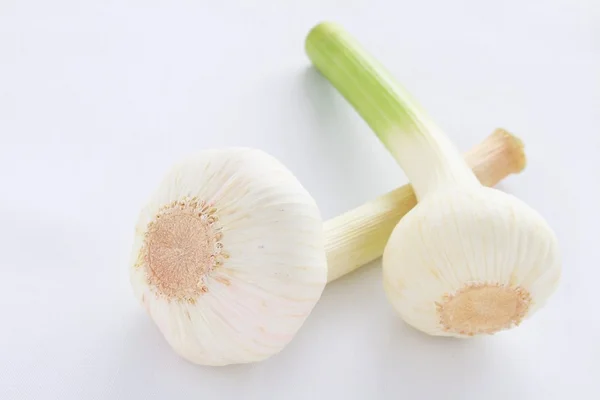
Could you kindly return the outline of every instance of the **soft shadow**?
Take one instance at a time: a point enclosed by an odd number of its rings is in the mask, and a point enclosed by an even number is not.
[[[309,66],[302,70],[302,84],[304,89],[304,93],[309,101],[307,111],[311,112],[313,118],[333,135],[338,136],[343,135],[345,138],[349,133],[341,133],[331,128],[338,128],[344,126],[353,128],[349,136],[356,134],[352,131],[356,131],[361,135],[365,133],[361,130],[368,129],[364,122],[358,130],[353,123],[347,125],[343,123],[349,118],[357,120],[362,122],[351,107],[351,106],[329,82],[327,79],[322,76],[316,68]]]
[[[217,367],[197,365],[190,362],[176,354],[166,341],[156,326],[144,312],[139,310],[129,313],[124,329],[124,333],[115,333],[121,343],[120,352],[115,363],[118,370],[111,385],[113,391],[125,397],[135,391],[138,396],[141,388],[146,388],[149,384],[163,388],[179,388],[199,392],[208,385],[212,388],[222,388],[220,393],[231,395],[243,393],[244,385],[249,385],[259,372],[256,368],[261,364],[246,364]],[[152,394],[151,385],[146,394]],[[148,389],[141,389],[143,393]]]
[[[497,183],[493,188],[497,189],[503,192],[510,194],[515,194],[513,193],[512,193],[514,189],[512,185],[511,184],[511,178],[512,178],[516,177],[513,175],[507,177],[503,180]]]
[[[483,337],[468,339],[462,339],[431,337],[410,327],[390,311],[388,320],[380,328],[388,334],[382,335],[377,369],[382,372],[382,384],[408,394],[420,395],[424,398],[433,398],[439,395],[441,387],[447,398],[470,398],[475,395],[481,395],[489,390],[502,398],[496,389],[504,390],[508,398],[521,398],[526,392],[526,378],[519,373],[518,356],[504,347],[500,337]],[[498,382],[511,383],[494,389]]]
[[[292,91],[291,99],[294,116],[302,114],[302,143],[297,143],[305,148],[306,153],[315,155],[312,166],[320,171],[321,179],[317,182],[305,182],[309,186],[321,185],[327,190],[311,190],[321,205],[333,209],[332,215],[365,202],[375,196],[403,183],[403,173],[391,156],[372,131],[352,107],[322,75],[313,67],[308,67],[299,72],[299,86]]]
[[[486,385],[501,390],[512,398],[520,398],[526,391],[526,378],[518,371],[519,356],[510,350],[508,341],[503,340],[503,335],[511,335],[511,331],[493,336],[460,339],[429,336],[409,326],[395,312],[387,300],[382,287],[381,266],[378,260],[328,285],[319,304],[307,322],[307,327],[306,340],[319,340],[316,327],[331,326],[342,326],[328,338],[341,337],[349,327],[353,330],[352,338],[358,350],[354,349],[364,366],[365,373],[378,370],[380,385],[387,387],[386,393],[401,393],[408,398],[439,398],[441,386],[447,398],[470,398],[471,393],[481,395]],[[335,343],[326,343],[322,347],[335,346]],[[506,389],[500,384],[511,381]],[[343,351],[349,351],[347,342]]]

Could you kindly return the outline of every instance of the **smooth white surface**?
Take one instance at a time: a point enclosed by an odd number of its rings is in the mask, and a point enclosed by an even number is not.
[[[600,338],[598,237],[600,158],[600,9],[594,1],[305,1],[283,6],[281,1],[103,1],[87,2],[7,0],[0,3],[0,273],[0,399],[346,399],[552,399],[600,397]],[[530,163],[524,173],[506,180],[500,187],[523,198],[545,215],[559,235],[564,259],[564,276],[559,290],[546,308],[518,329],[490,337],[461,341],[430,338],[409,328],[395,315],[383,296],[379,265],[369,266],[331,285],[293,343],[277,356],[261,364],[215,368],[193,366],[173,354],[131,294],[126,269],[138,210],[170,164],[193,149],[238,145],[258,146],[284,161],[314,195],[327,218],[336,215],[405,182],[404,176],[377,140],[343,100],[310,68],[302,47],[307,30],[324,18],[341,22],[380,58],[429,110],[462,149],[467,149],[500,125],[523,138]]]

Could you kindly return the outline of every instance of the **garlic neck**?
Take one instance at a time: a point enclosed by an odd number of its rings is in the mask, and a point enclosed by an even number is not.
[[[474,173],[470,169],[456,148],[438,128],[431,124],[422,130],[405,131],[393,128],[387,136],[386,146],[401,167],[414,188],[416,196],[419,201],[431,193],[437,191],[443,191],[454,187],[473,188],[481,186]]]
[[[306,52],[315,66],[345,98],[377,135],[403,169],[412,184],[418,199],[424,197],[427,193],[447,185],[460,185],[475,186],[479,185],[475,176],[464,161],[458,151],[420,107],[380,64],[375,60],[342,28],[333,23],[322,23],[313,28],[306,39]]]
[[[412,185],[407,184],[328,221],[324,223],[326,242],[325,246],[328,264],[328,282],[335,280],[380,257],[394,228],[399,222],[416,204],[416,198]],[[521,172],[525,166],[525,156],[523,144],[518,138],[501,129],[497,129],[483,141],[465,154],[465,160],[472,169],[481,184],[489,187],[494,186],[508,175]]]

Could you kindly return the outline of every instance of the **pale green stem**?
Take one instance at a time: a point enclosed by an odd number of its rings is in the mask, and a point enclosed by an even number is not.
[[[463,159],[460,153],[442,131],[435,125],[418,104],[394,79],[389,72],[361,47],[359,43],[337,24],[325,22],[313,27],[306,39],[306,51],[313,64],[331,83],[354,108],[376,134],[400,165],[411,182],[417,197],[420,199],[430,192],[446,186],[459,185],[479,185],[478,181]]]

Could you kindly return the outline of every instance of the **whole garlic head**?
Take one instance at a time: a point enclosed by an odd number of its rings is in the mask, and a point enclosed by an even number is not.
[[[384,289],[390,302],[408,324],[431,335],[462,337],[484,334],[492,334],[518,325],[542,306],[556,289],[561,273],[561,267],[557,241],[554,233],[543,218],[524,203],[513,196],[491,188],[480,187],[472,190],[465,189],[444,191],[426,196],[395,228],[384,251],[382,262]]]
[[[418,204],[397,223],[385,247],[382,261],[385,292],[392,305],[409,324],[429,334],[464,337],[480,334],[489,334],[513,327],[541,307],[555,290],[559,282],[561,266],[557,241],[552,229],[536,211],[514,197],[496,190],[483,187],[462,157],[453,142],[388,70],[339,24],[324,22],[312,28],[307,37],[305,45],[308,56],[318,69],[347,100],[375,133],[404,171],[414,190]]]
[[[302,325],[320,297],[327,280],[327,270],[322,219],[316,203],[291,172],[273,157],[259,150],[240,148],[203,151],[184,160],[171,169],[141,213],[137,222],[130,274],[133,291],[172,348],[185,359],[197,364],[220,365],[261,361],[277,353],[288,344]]]

